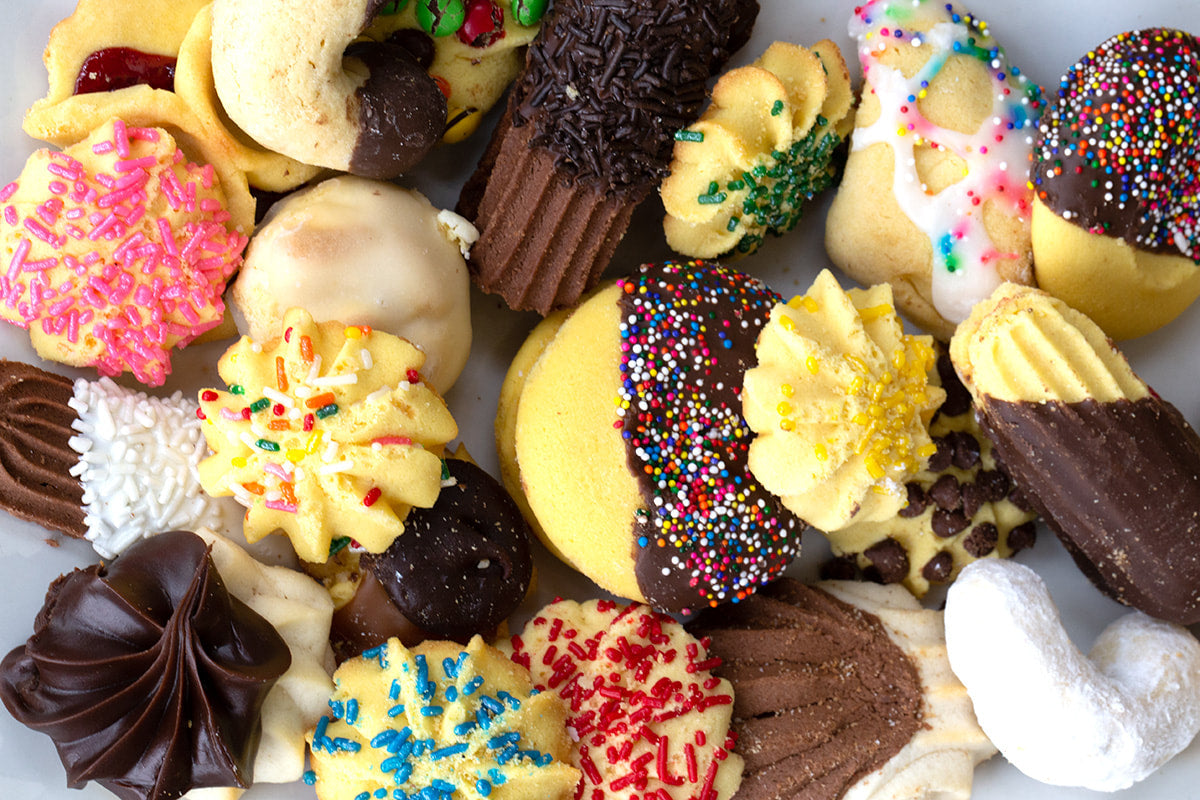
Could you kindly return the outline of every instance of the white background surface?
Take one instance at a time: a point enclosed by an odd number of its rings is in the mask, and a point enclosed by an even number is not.
[[[1200,4],[1193,0],[1096,0],[1068,3],[1063,0],[977,0],[969,8],[985,20],[1016,66],[1051,91],[1066,68],[1102,39],[1125,30],[1158,25],[1200,31]],[[74,0],[0,0],[0,28],[7,36],[0,48],[0,149],[0,185],[16,177],[28,153],[38,145],[19,129],[24,110],[45,91],[46,79],[40,56],[52,25],[71,11]],[[475,342],[466,373],[446,399],[470,451],[488,470],[497,471],[491,428],[500,381],[509,361],[536,317],[503,310],[498,300],[475,292],[472,296]],[[47,532],[0,514],[0,592],[5,610],[0,616],[0,655],[26,638],[49,582],[61,572],[96,561],[88,545],[70,540],[48,547]],[[1135,370],[1197,425],[1200,417],[1200,308],[1194,307],[1167,328],[1123,347]],[[80,793],[66,790],[63,772],[48,738],[25,729],[0,710],[0,800],[62,800],[112,797],[95,785]],[[734,62],[749,62],[775,38],[807,45],[826,37],[838,43],[857,74],[857,60],[845,29],[855,0],[761,0],[764,8],[751,43]],[[1045,576],[1074,639],[1085,651],[1096,634],[1124,610],[1095,591],[1079,573],[1051,534],[1043,528],[1036,547],[1019,558]],[[761,277],[786,297],[803,292],[826,260],[821,245],[825,205],[820,205],[785,239],[768,241],[761,252],[738,266]],[[403,183],[422,188],[438,206],[453,207],[460,185],[477,159],[483,141],[478,139],[439,152]],[[981,800],[1089,798],[1095,793],[1046,786],[1027,779],[997,756],[977,770],[975,797]],[[1200,742],[1146,781],[1113,797],[1136,799],[1200,800]],[[638,213],[633,232],[614,260],[614,272],[667,256],[657,225],[661,210],[650,204]],[[167,388],[217,385],[215,362],[223,347],[194,348],[176,359],[176,375]],[[539,597],[588,596],[587,581],[550,561],[542,550]],[[22,331],[0,324],[0,354],[71,374],[84,374],[38,361]],[[246,800],[311,799],[312,789],[299,786],[253,788]],[[820,535],[809,532],[796,574],[810,576],[825,552]]]

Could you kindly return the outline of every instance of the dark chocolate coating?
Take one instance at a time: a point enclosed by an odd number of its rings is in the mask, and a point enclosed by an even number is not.
[[[261,732],[260,711],[267,693],[292,662],[287,644],[267,621],[228,593],[209,556],[207,544],[191,532],[169,532],[141,541],[108,566],[97,565],[59,577],[50,587],[29,640],[0,661],[0,698],[16,720],[51,737],[66,768],[69,786],[77,788],[94,779],[124,800],[170,800],[195,787],[248,786]]]
[[[981,425],[994,443],[1010,473],[1032,505],[1051,525],[1088,578],[1112,598],[1161,619],[1184,624],[1200,623],[1200,438],[1173,406],[1153,394],[1137,401],[1062,403],[1007,402],[988,397],[981,406]]]
[[[67,442],[75,432],[71,427],[78,414],[67,405],[73,395],[73,383],[70,379],[21,362],[0,360],[0,508],[47,528],[82,539],[87,530],[82,507],[83,492],[79,481],[68,472],[79,460]]]
[[[350,160],[349,171],[354,174],[375,179],[392,179],[404,173],[424,158],[440,140],[446,125],[446,100],[438,86],[405,48],[393,44],[364,41],[355,43],[346,49],[345,56],[359,59],[369,70],[369,77],[356,92],[359,107],[358,136]]]
[[[464,642],[477,633],[494,630],[524,600],[532,575],[529,526],[501,484],[479,467],[457,458],[446,461],[453,485],[443,487],[433,508],[413,508],[404,521],[405,530],[382,554],[364,554],[361,558],[362,569],[373,572],[401,613],[420,628],[437,637]]]

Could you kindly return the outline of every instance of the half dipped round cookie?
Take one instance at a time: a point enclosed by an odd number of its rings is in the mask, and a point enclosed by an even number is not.
[[[779,574],[798,553],[803,523],[760,486],[747,469],[746,458],[753,434],[740,413],[743,372],[754,363],[754,343],[779,297],[754,278],[714,264],[696,261],[643,266],[632,276],[597,291],[571,314],[549,318],[533,333],[508,372],[497,417],[497,439],[507,483],[535,518],[534,529],[556,555],[612,593],[675,612],[741,599]]]

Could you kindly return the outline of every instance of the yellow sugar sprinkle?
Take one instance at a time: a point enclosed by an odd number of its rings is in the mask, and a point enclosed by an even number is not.
[[[859,412],[852,417],[851,421],[855,424],[862,426],[868,425],[869,420],[868,416],[864,412]]]
[[[288,460],[294,463],[298,463],[303,460],[308,455],[304,450],[296,449],[290,449],[285,453]]]
[[[903,348],[899,348],[893,353],[892,362],[893,367],[898,371],[903,370],[907,361],[905,352]]]
[[[864,462],[869,474],[873,479],[878,480],[882,479],[886,473],[873,454],[865,456]]]
[[[793,408],[791,404],[786,401],[780,401],[777,406],[777,413],[781,416],[787,416],[792,412]]]
[[[824,444],[820,443],[816,443],[814,446],[814,454],[818,461],[824,461],[828,460],[828,451]]]
[[[865,386],[865,379],[861,376],[856,376],[851,382],[846,392],[850,395],[856,395],[860,393]]]
[[[917,454],[921,459],[928,459],[937,452],[937,445],[931,442],[925,445],[924,445],[917,449]]]
[[[310,436],[305,446],[305,452],[311,454],[315,452],[319,446],[323,438],[323,433],[320,431],[315,431]]]
[[[238,468],[244,468],[247,464],[247,458],[240,456],[236,456],[231,459],[231,463],[233,467]]]
[[[347,326],[343,332],[346,339],[358,339],[362,337],[362,330],[356,326]]]
[[[795,427],[794,423],[791,419],[785,418],[780,420],[779,425],[780,429],[786,432],[791,432]]]
[[[780,316],[780,324],[783,329],[789,333],[795,331],[795,325],[791,318],[787,316]]]
[[[788,397],[792,397],[794,394],[794,390],[793,385],[786,383],[780,385],[780,392],[783,396]]]
[[[894,313],[894,307],[885,303],[861,309],[859,312],[861,319],[865,322],[869,322],[890,315]]]
[[[815,356],[809,355],[805,362],[806,367],[811,374],[816,375],[819,371],[819,363]]]

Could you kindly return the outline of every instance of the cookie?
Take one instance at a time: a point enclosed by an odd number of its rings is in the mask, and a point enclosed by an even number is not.
[[[754,253],[768,234],[780,236],[799,222],[805,203],[832,185],[836,172],[835,153],[852,128],[854,98],[846,65],[836,45],[826,39],[807,49],[785,42],[774,42],[755,63],[724,73],[713,89],[711,103],[697,122],[676,133],[670,171],[659,187],[665,210],[664,231],[670,248],[689,257],[707,258]]]
[[[1197,131],[1191,108],[1200,100],[1200,46],[1193,35],[1177,30],[1152,28],[1119,34],[1099,44],[1070,69],[1060,81],[1056,100],[1042,117],[1032,176],[1036,193],[1032,232],[1038,285],[1088,316],[1113,338],[1125,339],[1151,332],[1181,314],[1200,293],[1200,222],[1197,217],[1198,189],[1194,177],[1198,169]]]
[[[1043,102],[1040,88],[1011,63],[984,23],[956,4],[926,0],[876,0],[858,7],[849,25],[856,40],[865,83],[844,175],[826,221],[826,249],[832,262],[861,284],[891,283],[899,308],[910,320],[945,341],[976,302],[987,297],[1001,281],[1032,282],[1029,159]]]
[[[526,350],[518,359],[533,366],[509,371],[497,436],[514,438],[498,450],[515,461],[516,480],[536,520],[535,530],[558,556],[610,592],[677,612],[742,598],[775,576],[797,555],[803,525],[749,473],[746,459],[753,436],[741,413],[741,377],[752,363],[754,343],[778,297],[758,281],[733,270],[703,261],[642,266],[634,275],[598,291],[564,320],[552,337],[545,328],[533,334],[545,347],[538,357]]]

